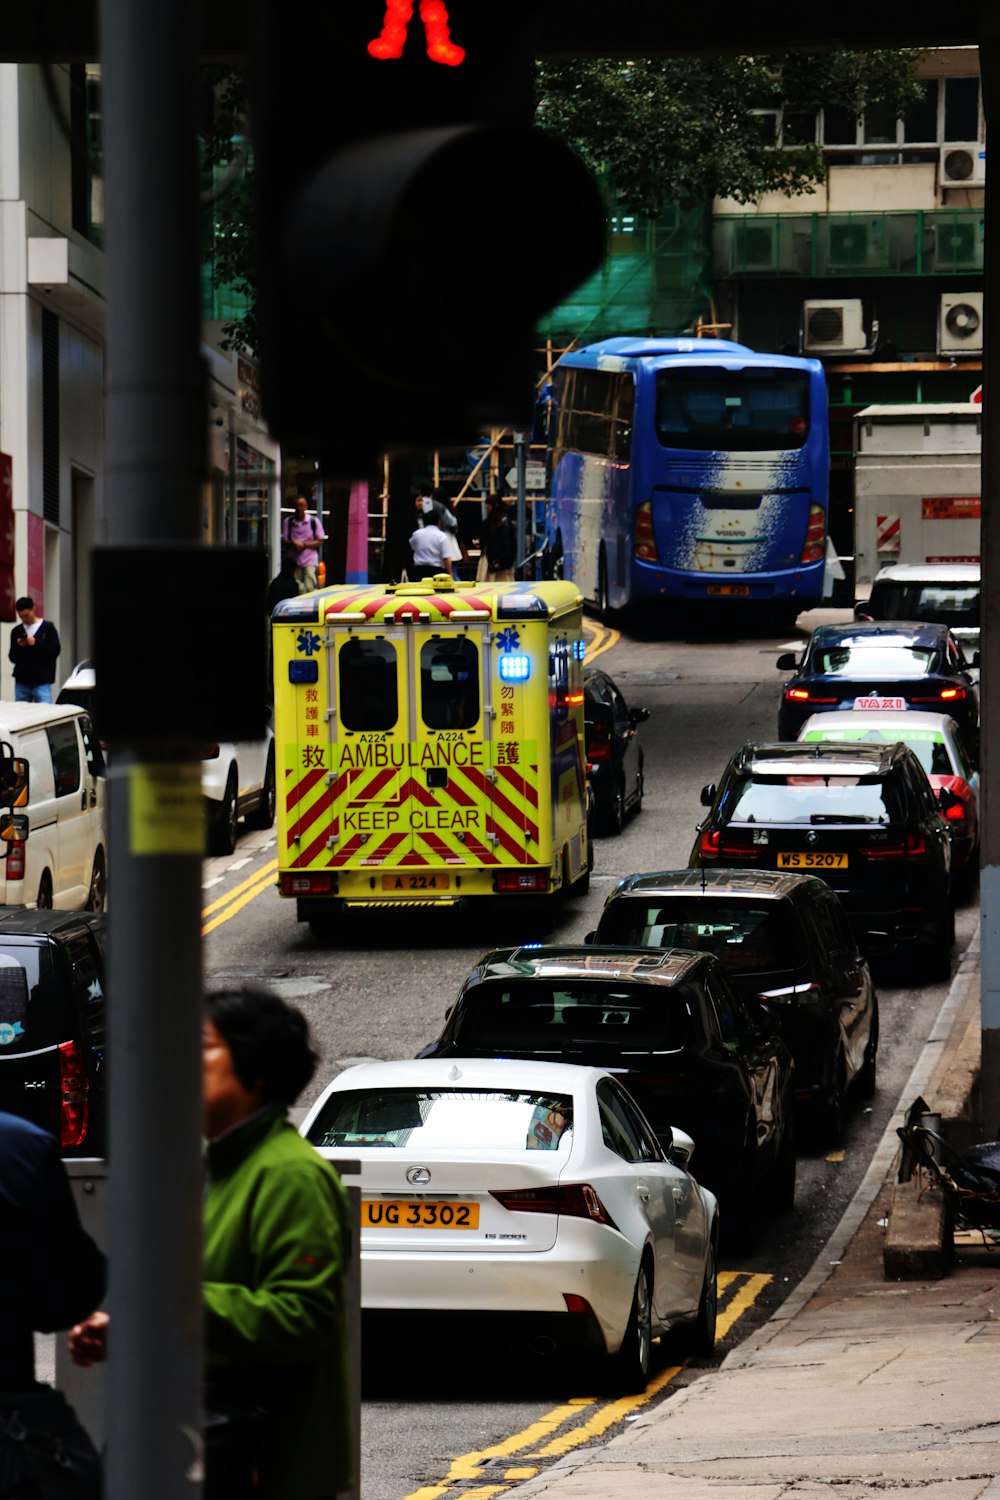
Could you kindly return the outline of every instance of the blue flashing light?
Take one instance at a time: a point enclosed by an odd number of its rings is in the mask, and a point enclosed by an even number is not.
[[[576,661],[584,661],[586,652],[586,642],[581,639],[573,642],[573,656]]]
[[[499,675],[502,680],[510,682],[524,682],[530,677],[530,659],[527,655],[519,654],[504,654],[499,657]]]
[[[289,682],[293,684],[314,684],[318,682],[319,666],[317,660],[294,660],[288,663],[288,672]]]

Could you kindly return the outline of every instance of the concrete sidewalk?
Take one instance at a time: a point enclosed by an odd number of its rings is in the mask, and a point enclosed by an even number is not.
[[[919,1490],[921,1500],[1000,1500],[1000,1251],[963,1243],[948,1274],[938,1281],[886,1281],[883,1254],[901,1112],[895,1117],[842,1224],[803,1283],[771,1320],[713,1371],[667,1400],[606,1446],[564,1461],[516,1490],[526,1500],[604,1500],[609,1497],[699,1500],[810,1500],[833,1493],[845,1500]],[[919,1093],[945,1114],[967,1095],[977,1069],[970,1065],[970,1043],[978,1038],[978,945],[974,942],[960,964],[934,1033],[903,1094],[903,1108]]]

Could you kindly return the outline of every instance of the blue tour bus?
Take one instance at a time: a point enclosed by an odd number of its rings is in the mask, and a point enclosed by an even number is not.
[[[812,359],[759,354],[730,340],[616,338],[567,353],[553,372],[550,423],[551,487],[545,522],[546,571],[572,579],[601,611],[644,602],[684,603],[739,598],[798,611],[822,600],[826,557],[829,453],[826,387],[821,363]]]

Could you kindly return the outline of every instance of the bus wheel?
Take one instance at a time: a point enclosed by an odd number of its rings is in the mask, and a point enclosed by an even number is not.
[[[611,612],[609,600],[608,574],[606,553],[602,547],[600,554],[599,563],[597,597],[597,612],[599,617],[603,622],[607,622]]]

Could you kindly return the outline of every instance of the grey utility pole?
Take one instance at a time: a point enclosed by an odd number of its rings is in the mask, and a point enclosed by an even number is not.
[[[516,549],[518,566],[522,565],[527,555],[526,496],[526,468],[529,434],[524,431],[514,431],[513,436],[516,471]]]
[[[102,684],[120,702],[153,690],[163,695],[163,740],[112,737],[110,786],[111,978],[114,1000],[110,1156],[111,1250],[107,1500],[197,1500],[201,1368],[200,1221],[201,1193],[200,1027],[202,1002],[200,922],[203,821],[197,746],[184,740],[185,725],[170,718],[171,682],[149,684],[137,676]],[[207,423],[200,339],[195,0],[146,5],[130,0],[101,0],[104,152],[109,300],[107,356],[106,467],[112,546],[141,548],[153,559],[157,546],[197,542]],[[142,610],[119,608],[118,629],[140,633],[155,658],[169,639],[187,671],[199,671],[198,652],[181,646],[182,631],[196,636],[213,628],[212,611],[178,577],[171,597],[149,583]],[[143,580],[131,576],[127,595],[141,598]]]
[[[982,1042],[979,1121],[987,1139],[1000,1133],[1000,786],[996,779],[1000,762],[1000,591],[1000,477],[1000,423],[990,419],[990,399],[1000,399],[1000,385],[991,391],[989,377],[1000,370],[1000,310],[996,299],[1000,295],[1000,196],[995,187],[986,193],[984,387],[982,508],[981,671],[981,1010]],[[986,119],[1000,130],[1000,34],[981,40],[980,59]],[[996,20],[990,20],[990,29],[997,32]]]

